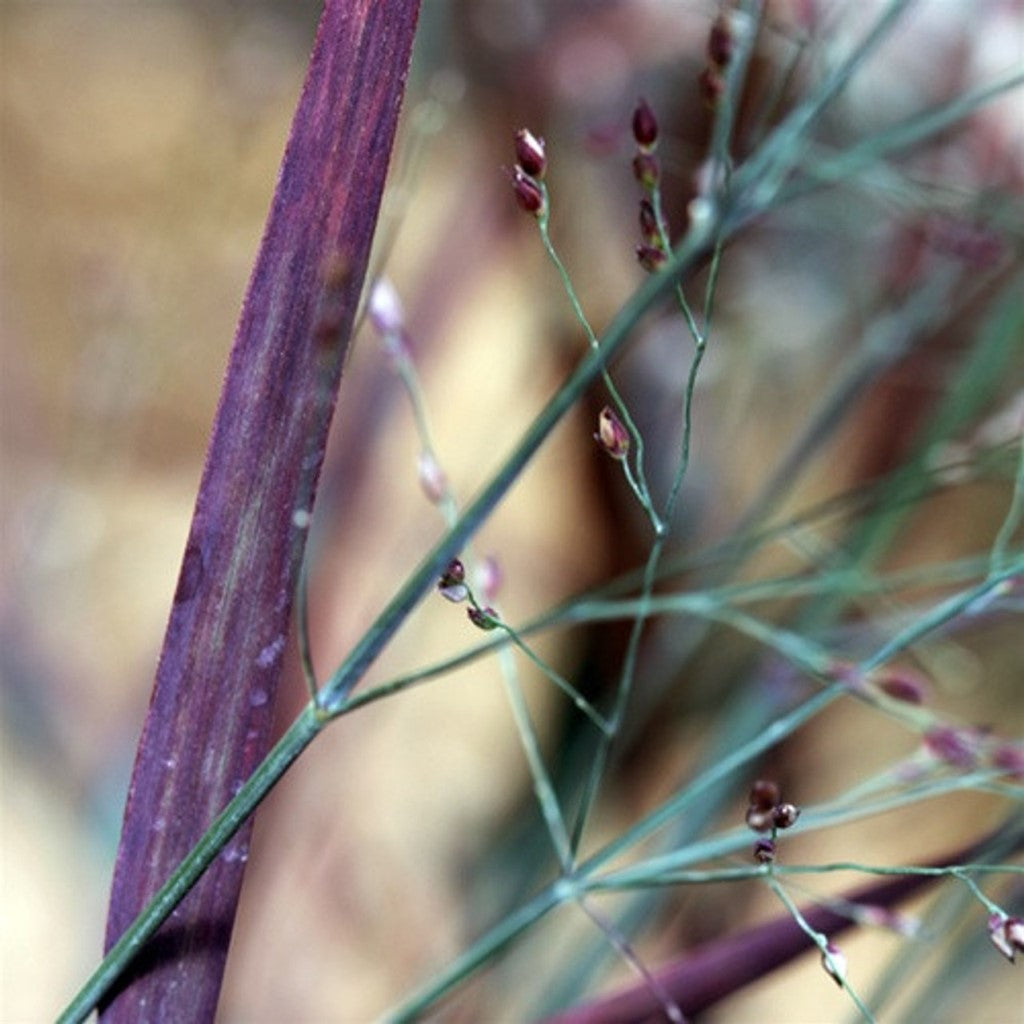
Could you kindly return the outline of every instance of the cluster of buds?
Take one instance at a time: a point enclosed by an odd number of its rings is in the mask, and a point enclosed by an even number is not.
[[[634,111],[632,122],[633,135],[637,148],[632,165],[635,178],[646,194],[641,200],[639,214],[641,242],[636,248],[636,255],[642,267],[649,272],[657,271],[664,263],[667,257],[665,250],[663,235],[652,198],[659,186],[661,173],[659,160],[655,154],[659,132],[657,120],[652,109],[645,99],[640,99]]]
[[[517,162],[511,172],[514,195],[521,208],[539,219],[547,214],[547,192],[543,180],[547,166],[544,140],[536,137],[528,129],[522,128],[515,134],[515,149]]]
[[[725,72],[733,56],[736,40],[735,14],[722,12],[714,22],[709,33],[707,48],[707,62],[699,77],[699,83],[702,95],[711,108],[715,107],[725,88]]]
[[[460,559],[453,559],[448,565],[438,581],[437,589],[442,596],[454,603],[460,603],[469,599],[470,605],[467,609],[467,616],[474,625],[483,630],[494,630],[500,623],[500,617],[493,607],[481,607],[477,603],[466,580],[466,570]],[[499,581],[495,578],[491,583],[496,590]],[[494,573],[497,565],[491,560]]]
[[[745,819],[748,826],[756,832],[771,832],[771,838],[758,839],[754,849],[754,858],[761,863],[771,863],[775,857],[775,845],[774,838],[777,831],[790,828],[795,824],[801,811],[792,803],[782,802],[779,786],[775,782],[764,780],[758,780],[752,785]]]
[[[989,916],[988,925],[989,937],[995,946],[1011,964],[1015,962],[1015,957],[1018,952],[1024,953],[1024,921],[1020,918],[1007,916],[1002,913],[994,913]]]

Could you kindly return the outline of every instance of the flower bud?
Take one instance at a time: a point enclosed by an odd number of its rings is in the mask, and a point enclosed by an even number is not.
[[[641,98],[634,111],[632,122],[633,137],[642,151],[650,151],[656,144],[658,137],[658,124],[654,112],[645,99]]]
[[[494,600],[498,593],[503,582],[503,573],[499,561],[492,555],[487,555],[479,565],[477,573],[477,586],[484,597],[488,600]]]
[[[643,188],[649,191],[656,187],[660,179],[660,165],[658,160],[652,153],[640,152],[635,157],[632,165],[634,177]]]
[[[827,952],[823,952],[821,961],[824,969],[841,988],[844,984],[847,974],[848,961],[844,953],[834,944],[829,941],[826,945]]]
[[[422,451],[418,457],[417,464],[418,479],[422,490],[431,503],[437,505],[443,500],[448,490],[448,485],[446,475],[434,456],[428,451]]]
[[[512,170],[513,188],[516,200],[523,210],[539,218],[546,214],[546,198],[544,188],[518,166]]]
[[[536,138],[528,129],[522,128],[515,135],[515,149],[518,166],[528,175],[538,180],[542,179],[546,170],[546,156],[544,140]]]
[[[438,589],[442,596],[455,603],[463,601],[468,595],[468,588],[465,583],[465,568],[459,559],[453,559],[439,580]]]
[[[876,682],[879,689],[893,699],[910,704],[918,705],[923,703],[927,688],[927,684],[921,675],[908,669],[898,668],[886,669],[884,674],[877,678]]]
[[[1024,781],[1024,744],[1007,741],[997,745],[991,754],[991,762],[994,767],[1020,781]]]
[[[707,49],[708,59],[719,68],[724,68],[731,60],[735,46],[735,38],[732,25],[727,15],[720,15],[712,25],[709,35]]]
[[[663,267],[668,260],[663,250],[659,247],[645,244],[641,244],[636,247],[635,251],[638,261],[643,269],[650,273],[655,273]]]
[[[620,460],[624,459],[628,453],[630,441],[628,432],[616,414],[609,406],[605,406],[600,412],[598,420],[598,431],[594,436],[597,441],[611,457]]]
[[[754,858],[758,863],[767,864],[774,862],[776,854],[776,845],[774,841],[770,839],[760,839],[755,843],[754,850]]]
[[[1008,917],[1001,913],[993,913],[988,920],[989,937],[995,946],[1010,963],[1014,963],[1016,954],[1024,951],[1024,920],[1014,917]]]
[[[977,734],[969,729],[946,726],[939,726],[927,732],[924,737],[924,745],[932,756],[955,768],[966,769],[974,767],[977,759]]]
[[[745,820],[748,827],[757,832],[767,832],[771,830],[773,826],[773,808],[763,809],[752,806],[747,809]]]
[[[660,233],[653,205],[649,199],[645,198],[640,200],[639,211],[639,220],[641,235],[645,244],[654,247],[660,247]]]
[[[792,827],[796,822],[800,814],[799,808],[790,803],[783,803],[776,806],[772,812],[772,821],[774,826],[779,829],[786,829]]]
[[[752,786],[749,797],[751,807],[761,810],[769,810],[773,808],[779,803],[781,796],[779,787],[775,782],[767,780],[757,780]]]
[[[382,334],[400,333],[404,326],[404,312],[395,288],[387,278],[378,278],[372,287],[367,305],[367,312],[374,327]]]
[[[500,620],[497,613],[493,608],[488,606],[484,608],[474,607],[467,608],[467,616],[474,625],[483,630],[488,631],[495,629],[499,624]]]

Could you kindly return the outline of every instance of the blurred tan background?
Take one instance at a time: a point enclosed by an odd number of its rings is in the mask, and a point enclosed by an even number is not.
[[[0,7],[0,282],[3,580],[0,585],[3,931],[0,1019],[49,1020],[97,964],[121,809],[231,339],[315,30],[317,4],[7,3]],[[632,256],[636,195],[629,171],[628,117],[639,93],[656,100],[696,78],[713,4],[424,0],[419,48],[379,239],[379,259],[405,301],[438,450],[458,496],[478,488],[571,365],[583,344],[531,225],[512,203],[505,174],[513,130],[527,123],[548,135],[557,233],[593,320],[600,327],[642,278]],[[472,913],[462,906],[472,862],[528,792],[529,781],[496,667],[484,662],[331,727],[261,810],[220,1014],[224,1021],[371,1020],[464,946]],[[682,528],[695,544],[718,536],[760,486],[841,357],[852,308],[868,290],[886,240],[881,216],[849,240],[790,244],[791,264],[780,263],[766,241],[743,249],[723,286],[722,344],[709,355],[698,402],[700,430]],[[376,340],[364,329],[345,377],[318,518],[310,603],[315,660],[322,676],[334,666],[443,527],[417,486],[412,418]],[[505,574],[502,611],[514,622],[638,559],[644,536],[591,440],[592,409],[566,422],[480,537],[475,552],[498,556]],[[1019,731],[1021,655],[997,637],[944,652],[960,685],[942,693],[950,711]],[[812,799],[856,780],[867,748],[886,758],[877,719],[858,708],[823,722],[790,766]],[[1006,512],[1007,488],[987,485],[955,495],[920,523],[918,559],[982,550]],[[839,1020],[850,1008],[807,964],[785,972],[721,1020]],[[435,601],[416,615],[372,673],[380,681],[474,641],[460,609]],[[628,821],[687,759],[715,705],[705,692],[680,733],[657,737],[617,811]],[[842,489],[871,463],[877,417],[867,410],[801,487],[800,502]],[[707,117],[696,94],[678,103],[662,151],[671,180],[689,187]],[[628,373],[646,414],[656,415],[666,392],[644,388],[679,380],[686,366],[657,358],[671,341],[654,329]],[[932,80],[896,92],[886,65],[845,112],[863,126],[881,90],[894,110],[919,106]],[[939,53],[963,51],[964,19],[950,16],[919,36]],[[283,729],[306,697],[293,653],[278,715]],[[556,713],[551,689],[527,677],[542,734]],[[933,829],[936,851],[950,842],[948,822],[923,810],[905,836]],[[569,672],[580,654],[575,636],[539,650]],[[1005,972],[989,985],[994,1021],[1014,990]],[[506,1021],[522,1015],[513,987],[487,1011]],[[973,56],[964,80],[1005,65],[1004,54]],[[921,386],[920,370],[890,382],[892,403]],[[864,947],[858,971],[875,970],[890,947]],[[973,802],[958,825],[984,824],[992,809]],[[1008,403],[1021,380],[1018,361],[1001,397]],[[907,736],[894,728],[891,750],[911,750]],[[902,52],[915,75],[922,46]],[[800,4],[772,8],[783,22]]]

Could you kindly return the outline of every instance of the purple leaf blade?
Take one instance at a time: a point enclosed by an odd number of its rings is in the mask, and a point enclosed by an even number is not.
[[[275,700],[308,522],[343,364],[365,272],[405,84],[420,0],[327,0],[232,351],[127,802],[108,915],[106,945],[112,946],[264,756],[269,746]],[[103,1021],[211,1020],[215,1012],[246,859],[250,822],[234,839],[135,961],[134,968],[102,1010]]]

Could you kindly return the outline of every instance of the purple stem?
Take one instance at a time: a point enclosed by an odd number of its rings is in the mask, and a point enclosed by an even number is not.
[[[109,950],[267,752],[295,589],[331,417],[368,259],[406,78],[420,0],[327,0],[227,370],[153,692],[131,780],[105,935]],[[236,837],[155,936],[101,1012],[106,1023],[152,1020],[208,1021],[214,1017],[248,849],[251,821]]]

